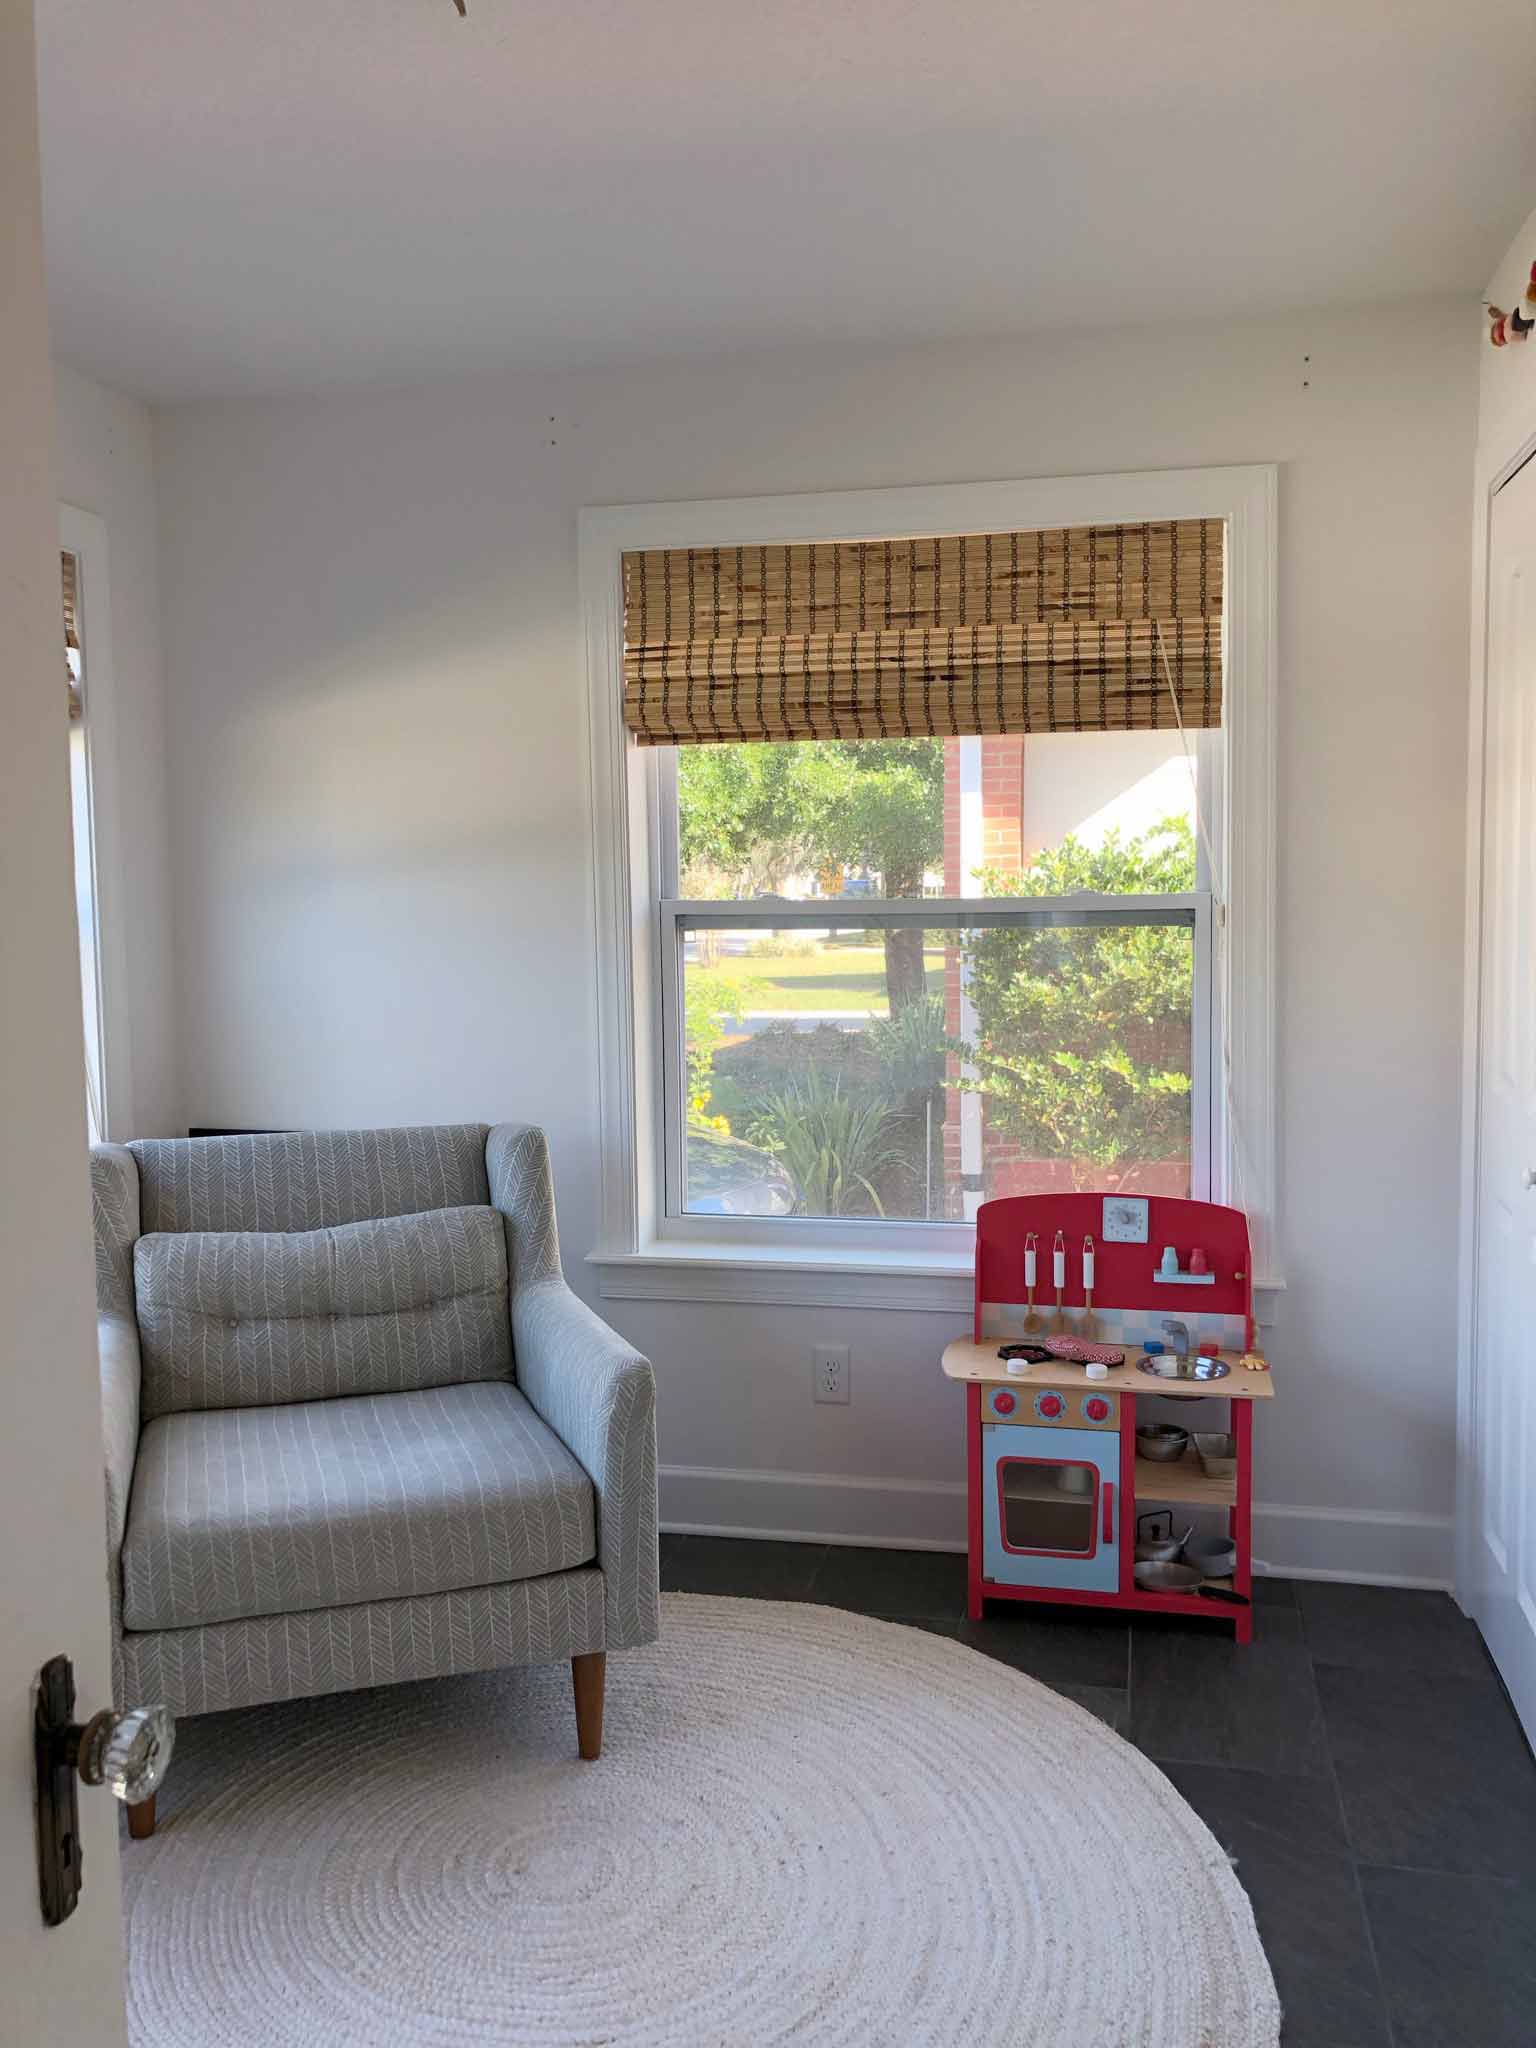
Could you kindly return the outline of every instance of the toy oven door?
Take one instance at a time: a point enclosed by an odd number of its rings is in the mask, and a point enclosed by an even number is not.
[[[1113,1592],[1119,1587],[1119,1436],[1115,1432],[1026,1425],[983,1425],[983,1576],[996,1584]]]

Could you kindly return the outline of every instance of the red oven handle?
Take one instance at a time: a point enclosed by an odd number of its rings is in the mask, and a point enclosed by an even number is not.
[[[1112,1545],[1114,1540],[1114,1497],[1115,1489],[1112,1482],[1105,1481],[1103,1485],[1103,1540],[1106,1545]]]

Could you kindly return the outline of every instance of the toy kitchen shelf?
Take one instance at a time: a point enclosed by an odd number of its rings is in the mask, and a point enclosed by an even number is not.
[[[968,1614],[979,1619],[986,1599],[1065,1603],[1231,1620],[1239,1643],[1252,1640],[1251,1527],[1254,1404],[1273,1398],[1272,1374],[1243,1366],[1254,1339],[1249,1231],[1241,1210],[1173,1198],[1071,1194],[1007,1197],[982,1205],[977,1215],[976,1308],[972,1336],[949,1344],[942,1357],[945,1376],[967,1386]],[[1163,1591],[1139,1588],[1133,1579],[1137,1518],[1162,1507],[1222,1513],[1237,1554],[1234,1573],[1216,1584],[1242,1603],[1208,1597],[1198,1589]],[[1138,1421],[1176,1419],[1191,1431],[1230,1433],[1236,1466],[1231,1476],[1207,1475],[1192,1441],[1179,1461],[1163,1462],[1136,1456]],[[1083,1364],[1056,1358],[1010,1371],[998,1347],[1012,1341],[1039,1343],[1047,1335],[1082,1335],[1125,1352],[1125,1362],[1090,1380]],[[1162,1325],[1169,1318],[1188,1325],[1190,1354],[1220,1357],[1230,1371],[1215,1381],[1180,1380],[1143,1373],[1136,1364],[1149,1340],[1166,1342]],[[1026,1239],[1034,1236],[1037,1327],[1027,1330]],[[1091,1326],[1086,1330],[1083,1250],[1093,1240]],[[1065,1244],[1059,1324],[1053,1250],[1059,1232]],[[1160,1270],[1166,1245],[1178,1252],[1177,1275]],[[1188,1272],[1184,1261],[1197,1251],[1205,1271]],[[1141,1228],[1146,1237],[1107,1237]]]

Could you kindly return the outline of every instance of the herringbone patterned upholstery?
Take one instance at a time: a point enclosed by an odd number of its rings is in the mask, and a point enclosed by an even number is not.
[[[164,1416],[147,1424],[140,1440],[122,1564],[125,1626],[135,1630],[176,1628],[502,1583],[588,1564],[595,1555],[593,1489],[586,1472],[515,1388],[505,1382]]]
[[[198,1713],[426,1677],[556,1661],[606,1648],[604,1574],[588,1567],[503,1585],[218,1624],[203,1628],[125,1634],[119,1642],[119,1698],[171,1702],[179,1712]]]
[[[470,1126],[177,1141],[95,1148],[92,1161],[107,1462],[107,1520],[119,1690],[195,1711],[503,1664],[550,1660],[651,1640],[658,1628],[654,1390],[650,1366],[569,1293],[561,1274],[547,1146],[533,1126]],[[490,1273],[500,1299],[494,1330],[483,1327]],[[376,1349],[340,1327],[352,1321],[380,1336]],[[498,1211],[501,1246],[473,1216]],[[454,1379],[437,1377],[456,1342]]]
[[[138,1141],[126,1148],[138,1163],[142,1231],[307,1231],[353,1222],[487,1202],[486,1125],[465,1125],[361,1131],[267,1133],[206,1139]]]
[[[488,1204],[301,1232],[147,1233],[134,1248],[134,1278],[143,1367],[141,1406],[145,1420],[176,1411],[320,1400],[345,1394],[401,1392],[478,1380],[509,1379],[512,1366],[504,1221]]]

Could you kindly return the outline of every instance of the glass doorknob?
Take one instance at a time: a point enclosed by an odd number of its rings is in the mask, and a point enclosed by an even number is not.
[[[164,1780],[174,1746],[175,1721],[167,1706],[158,1705],[122,1710],[106,1710],[68,1731],[65,1753],[84,1783],[93,1786],[105,1785],[124,1804],[137,1805],[150,1798]]]

